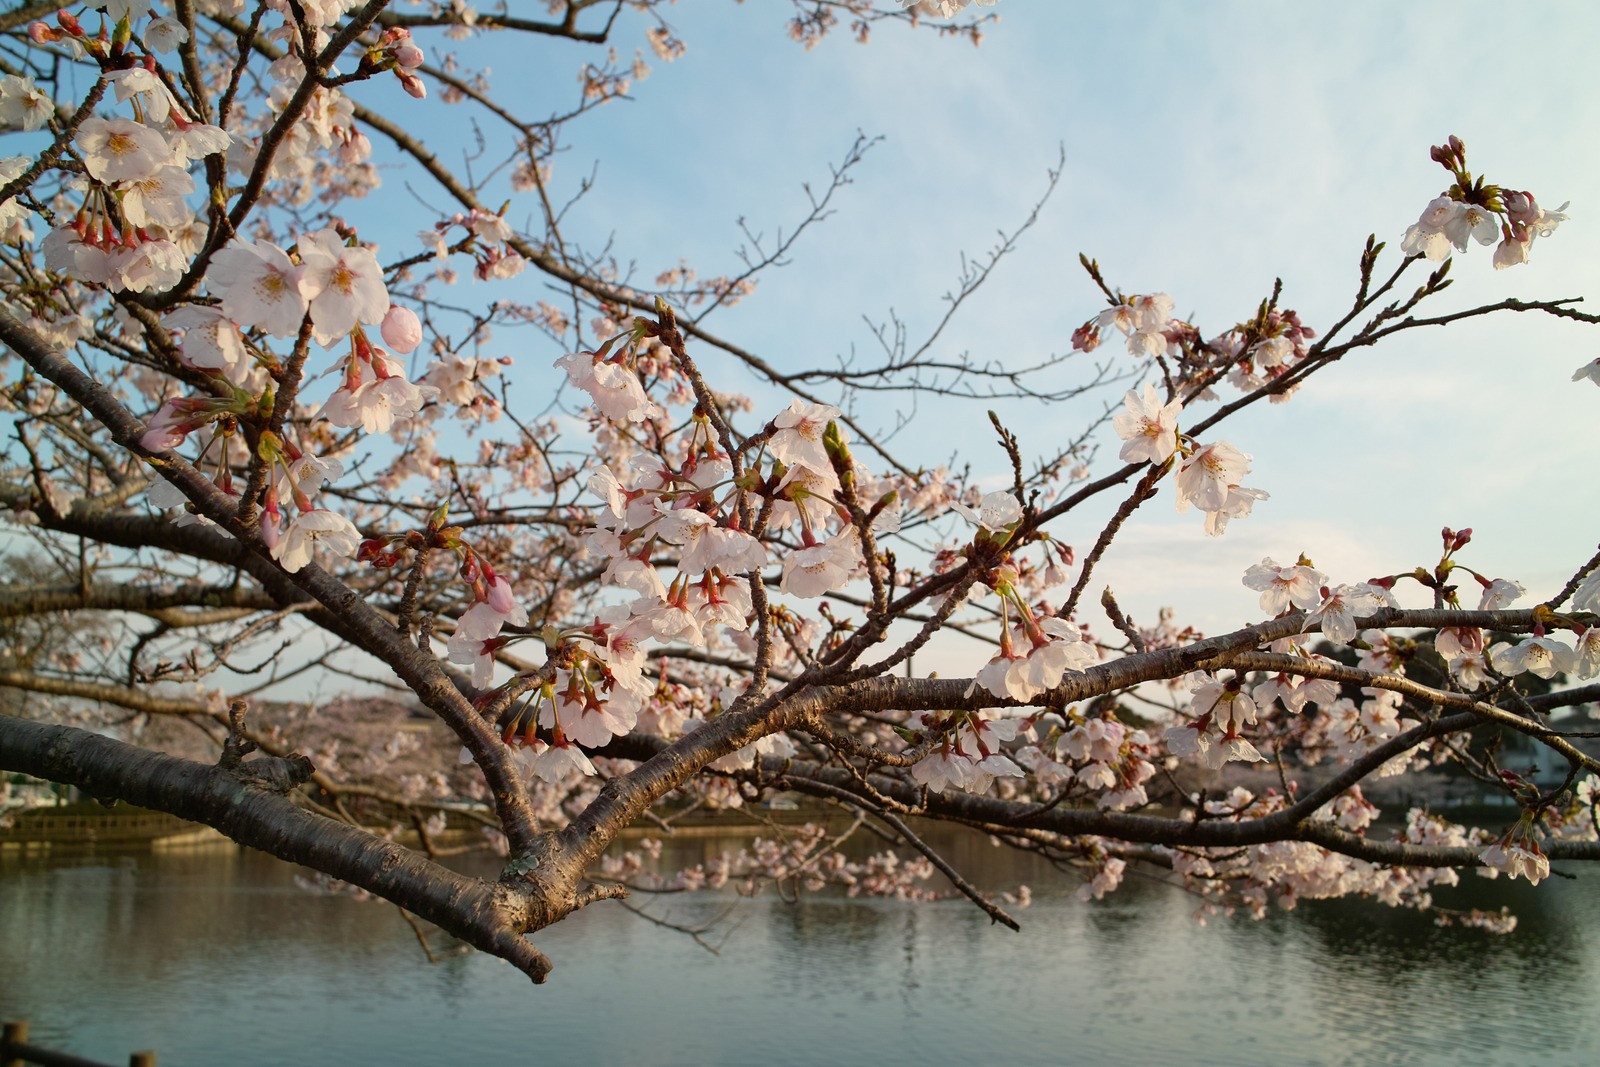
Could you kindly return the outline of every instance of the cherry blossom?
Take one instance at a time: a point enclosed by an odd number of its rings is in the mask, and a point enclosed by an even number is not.
[[[1499,228],[1493,214],[1481,204],[1462,203],[1446,218],[1441,227],[1443,233],[1459,251],[1467,251],[1469,238],[1482,245],[1494,244],[1499,234]]]
[[[178,227],[185,223],[192,214],[184,198],[195,189],[194,179],[183,168],[175,166],[159,166],[148,175],[140,179],[122,183],[122,207],[128,222],[135,226],[153,226]]]
[[[1125,462],[1149,462],[1158,465],[1165,462],[1177,449],[1177,420],[1182,410],[1182,403],[1175,399],[1165,405],[1161,404],[1153,386],[1147,383],[1143,387],[1142,397],[1129,390],[1124,397],[1125,410],[1113,417],[1113,425],[1117,435],[1125,441],[1118,456]]]
[[[1484,611],[1500,610],[1507,607],[1525,594],[1526,590],[1520,583],[1506,579],[1494,579],[1490,581],[1483,581],[1483,590],[1477,610]]]
[[[546,782],[555,783],[566,781],[575,775],[593,777],[598,773],[587,755],[573,743],[550,745],[541,739],[536,738],[520,749],[520,761],[530,775]]]
[[[1306,619],[1306,628],[1319,623],[1324,637],[1338,644],[1347,644],[1357,635],[1356,619],[1369,615],[1383,605],[1383,598],[1367,583],[1341,585],[1325,595],[1320,605]]]
[[[1568,670],[1579,678],[1590,678],[1600,674],[1600,627],[1591,626],[1584,629],[1579,633],[1572,663]]]
[[[1485,647],[1483,631],[1474,627],[1447,627],[1441,629],[1435,636],[1434,643],[1435,651],[1447,661],[1463,653],[1482,652]]]
[[[215,254],[206,280],[211,291],[220,297],[223,311],[242,328],[258,327],[275,337],[292,337],[299,332],[309,304],[302,285],[302,268],[293,263],[281,248],[266,242],[238,241]]]
[[[477,636],[473,632],[458,625],[456,632],[452,634],[447,644],[447,658],[449,662],[472,667],[472,685],[481,690],[489,687],[493,679],[496,652],[504,642],[497,636]]]
[[[686,514],[701,515],[706,521],[686,529],[683,541],[684,551],[678,562],[679,570],[688,575],[702,574],[715,569],[730,573],[760,569],[767,562],[766,548],[760,542],[743,531],[723,528],[697,511]]]
[[[1574,593],[1572,601],[1575,610],[1600,613],[1600,569],[1596,569],[1585,577]]]
[[[96,116],[84,120],[77,130],[74,141],[91,176],[103,182],[136,181],[148,178],[171,159],[171,148],[160,132],[140,122],[123,118],[103,118]]]
[[[780,589],[785,593],[804,598],[814,598],[845,585],[856,562],[853,542],[840,538],[799,549],[790,553],[784,560]]]
[[[146,26],[143,33],[143,41],[152,51],[163,54],[172,52],[189,39],[188,31],[178,20],[169,16],[154,17]]]
[[[382,322],[390,306],[388,293],[372,249],[350,245],[331,228],[300,237],[297,247],[303,264],[299,287],[306,297],[319,343],[326,344],[350,331],[357,323],[376,324]]]
[[[1229,492],[1250,469],[1251,457],[1226,441],[1219,441],[1212,444],[1201,446],[1182,460],[1176,477],[1178,510],[1182,511],[1192,504],[1205,512],[1219,512],[1229,504]]]
[[[1490,658],[1494,668],[1504,674],[1530,673],[1547,680],[1558,673],[1574,670],[1575,654],[1572,648],[1548,636],[1534,636],[1514,645],[1501,644],[1490,650]]]
[[[1021,632],[1021,641],[1007,632],[1002,641],[1001,652],[976,673],[974,683],[987,689],[996,696],[1026,701],[1058,685],[1067,671],[1080,671],[1099,661],[1093,645],[1083,639],[1081,631],[1069,621],[1049,617],[1035,623],[1029,615]],[[1032,645],[1025,653],[1016,653],[1012,649],[1026,639]]]
[[[106,280],[108,287],[136,292],[163,292],[171,288],[182,276],[187,264],[187,257],[170,241],[163,239],[147,239],[126,243],[109,256],[110,277]]]
[[[554,697],[545,703],[539,717],[540,726],[553,727],[559,725],[562,734],[576,744],[589,748],[603,747],[615,737],[629,733],[635,726],[640,705],[637,698],[626,690],[615,690],[603,700],[580,675],[561,672],[554,683]]]
[[[660,408],[647,398],[636,374],[623,366],[605,361],[592,353],[575,353],[558,358],[556,365],[565,369],[571,383],[589,394],[596,407],[606,418],[625,423],[641,422],[658,415]]]
[[[1256,706],[1239,684],[1240,680],[1236,677],[1228,682],[1212,679],[1202,681],[1193,692],[1190,709],[1197,717],[1210,715],[1225,733],[1235,731],[1238,726],[1256,723]]]
[[[1095,873],[1087,884],[1080,888],[1077,895],[1080,900],[1102,900],[1107,893],[1114,891],[1121,883],[1126,867],[1126,861],[1116,857],[1106,857],[1103,862],[1097,865]]]
[[[1503,239],[1496,247],[1492,260],[1494,268],[1498,270],[1528,263],[1532,240],[1532,232],[1524,226],[1514,227],[1508,225],[1504,229]]]
[[[198,398],[179,397],[167,400],[151,419],[140,441],[141,447],[150,452],[158,452],[175,448],[183,442],[187,435],[213,419],[225,409],[218,403]]]
[[[312,561],[315,548],[321,547],[337,556],[350,557],[354,555],[361,539],[354,525],[344,517],[326,509],[314,509],[300,513],[291,523],[272,553],[284,570],[294,574]]]
[[[959,502],[951,502],[951,507],[988,536],[1007,534],[1022,519],[1023,511],[1012,492],[1004,490],[984,494],[977,510]]]
[[[768,443],[768,448],[772,455],[787,465],[802,465],[817,471],[831,471],[832,467],[823,443],[823,435],[830,421],[839,418],[841,413],[838,408],[823,404],[808,404],[796,398],[772,423],[776,428]]]
[[[1522,877],[1527,879],[1532,886],[1550,875],[1549,859],[1529,836],[1518,843],[1507,838],[1492,844],[1479,855],[1483,863],[1489,868],[1507,874],[1510,878]]]
[[[528,622],[527,613],[515,597],[508,583],[502,576],[494,575],[484,585],[480,598],[462,614],[457,624],[457,632],[476,638],[487,638],[498,634],[502,626],[509,624],[524,627]]]
[[[354,359],[354,377],[348,377],[317,412],[317,417],[324,418],[336,426],[361,427],[368,433],[384,433],[390,431],[396,420],[414,417],[432,393],[431,389],[406,381],[398,362],[390,359],[380,350],[371,349],[369,361]]]
[[[1483,651],[1476,652],[1464,652],[1450,659],[1448,665],[1452,676],[1465,690],[1474,691],[1490,681],[1487,656]]]
[[[55,104],[50,95],[35,87],[31,77],[6,74],[0,76],[0,122],[29,131],[37,130],[44,125],[55,112]]]
[[[193,367],[220,371],[230,382],[243,386],[254,363],[235,322],[219,309],[203,305],[183,305],[165,317],[169,327],[184,330],[181,350],[184,361]]]
[[[713,339],[700,324],[752,286],[754,277],[703,279],[685,261],[647,282],[618,230],[615,255],[550,193],[585,187],[581,173],[550,182],[567,146],[563,117],[526,126],[502,156],[432,188],[455,205],[424,221],[424,256],[379,256],[346,221],[373,215],[353,202],[418,156],[375,166],[371,139],[401,95],[358,83],[388,73],[421,97],[423,50],[399,24],[334,34],[355,0],[269,0],[235,55],[141,0],[118,0],[98,37],[65,11],[31,37],[76,77],[0,77],[0,123],[60,126],[54,94],[104,79],[97,105],[63,97],[60,116],[106,112],[66,127],[64,151],[0,159],[0,180],[31,185],[0,207],[10,289],[3,326],[15,375],[4,395],[25,445],[0,515],[51,546],[104,522],[106,532],[78,569],[135,584],[209,608],[224,578],[231,605],[190,627],[74,628],[73,649],[45,648],[49,680],[80,672],[65,656],[146,672],[177,702],[209,679],[249,694],[230,667],[277,623],[284,599],[252,552],[274,560],[319,607],[293,619],[363,650],[469,746],[463,766],[391,774],[395,747],[307,746],[331,795],[352,782],[380,821],[407,811],[431,831],[459,804],[491,823],[511,862],[477,913],[447,930],[508,950],[587,892],[577,876],[633,817],[657,803],[736,807],[792,783],[831,781],[835,799],[937,817],[974,810],[997,836],[1054,825],[1033,843],[1085,868],[1091,898],[1115,889],[1135,856],[1160,862],[1219,914],[1354,892],[1413,908],[1474,863],[1537,881],[1593,833],[1593,780],[1568,794],[1506,779],[1523,817],[1502,836],[1415,812],[1390,831],[1355,782],[1484,759],[1488,751],[1426,696],[1430,686],[1503,710],[1495,730],[1550,744],[1525,710],[1560,718],[1565,692],[1537,680],[1600,673],[1600,575],[1580,572],[1572,602],[1510,612],[1524,588],[1473,570],[1468,531],[1445,530],[1443,554],[1419,559],[1378,544],[1386,576],[1330,589],[1306,555],[1287,567],[1266,556],[1242,577],[1261,607],[1210,638],[1144,594],[1166,587],[1116,540],[1169,473],[1177,509],[1199,508],[1214,535],[1268,494],[1244,485],[1253,457],[1214,434],[1246,406],[1286,399],[1316,372],[1401,329],[1488,314],[1505,302],[1443,316],[1410,311],[1440,287],[1414,260],[1495,243],[1494,266],[1522,262],[1567,216],[1466,170],[1459,140],[1434,150],[1454,180],[1391,250],[1367,249],[1355,309],[1318,342],[1278,287],[1205,314],[1224,326],[1207,340],[1165,293],[1126,293],[1086,258],[1098,305],[1071,335],[1078,352],[1120,333],[1134,362],[1096,364],[1089,386],[1129,389],[1111,415],[1120,464],[1097,446],[1095,423],[1005,426],[987,469],[929,469],[863,428],[843,433],[841,407],[908,387],[941,394],[960,468],[984,455],[957,400],[1035,389],[1023,366],[913,349],[879,369],[811,371]],[[903,859],[856,865],[819,829],[815,856],[759,846],[758,869],[906,889]],[[513,356],[544,344],[563,375],[545,388],[507,380]],[[450,74],[437,89],[470,105],[487,101],[487,81],[436,51]],[[622,94],[627,61],[595,58],[584,84],[595,102]],[[203,530],[129,541],[154,507]],[[814,322],[791,319],[772,335],[814,349]],[[915,801],[919,791],[988,793],[981,805]],[[1355,645],[1358,619],[1370,623],[1353,655],[1317,656],[1320,640]],[[1461,575],[1481,583],[1480,617],[1462,611]],[[680,884],[719,884],[733,867],[707,864]],[[307,670],[339,671],[346,654],[318,648]],[[1331,781],[1331,801],[1273,820]],[[919,0],[914,11],[954,14],[962,0]],[[505,207],[477,206],[497,181],[510,183]],[[470,35],[474,15],[457,4],[448,33]],[[476,288],[527,270],[544,284]],[[246,14],[238,0],[206,0],[197,11]],[[679,50],[664,24],[646,36],[668,56]],[[1316,466],[1292,449],[1271,470]],[[1408,592],[1432,608],[1401,612],[1395,592]],[[1197,546],[1173,573],[1209,567]],[[977,658],[944,652],[972,637]],[[1573,375],[1600,383],[1600,360]],[[1180,418],[1215,405],[1183,434]]]
[[[1247,569],[1243,581],[1246,587],[1261,591],[1260,606],[1263,611],[1272,616],[1284,614],[1291,606],[1308,611],[1317,607],[1321,600],[1320,589],[1327,577],[1304,563],[1288,567],[1282,567],[1270,558],[1264,558],[1261,563]]]

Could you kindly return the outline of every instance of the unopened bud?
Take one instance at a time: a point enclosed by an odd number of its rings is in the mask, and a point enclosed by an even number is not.
[[[1528,225],[1538,221],[1540,210],[1532,194],[1524,191],[1507,190],[1502,192],[1502,203],[1508,217],[1515,223]]]
[[[418,316],[411,309],[398,305],[392,305],[383,320],[380,328],[383,339],[392,349],[402,354],[409,354],[419,345],[422,338],[422,329]]]
[[[281,538],[281,517],[275,508],[262,513],[260,523],[260,536],[263,544],[270,552],[276,548]]]
[[[830,420],[827,425],[822,440],[829,457],[848,470],[851,465],[851,455],[842,432],[836,420]]]

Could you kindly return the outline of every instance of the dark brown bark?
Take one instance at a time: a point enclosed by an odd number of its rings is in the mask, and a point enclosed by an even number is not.
[[[394,903],[477,948],[507,960],[536,982],[543,982],[552,964],[522,936],[545,910],[533,907],[530,889],[463,876],[371,833],[303,810],[284,792],[262,786],[264,780],[284,781],[286,761],[271,757],[243,763],[236,772],[138,748],[83,730],[0,716],[0,768],[75,786],[96,797],[121,800],[211,826],[237,842],[336,877]]]

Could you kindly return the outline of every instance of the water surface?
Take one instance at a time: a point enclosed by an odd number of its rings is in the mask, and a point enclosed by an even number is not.
[[[911,1063],[924,1067],[994,1063],[1262,1065],[1307,1064],[1589,1064],[1600,1062],[1596,993],[1600,979],[1600,871],[1538,888],[1469,878],[1455,905],[1512,906],[1522,921],[1511,936],[1435,926],[1417,915],[1363,902],[1310,902],[1257,923],[1241,917],[1196,924],[1194,897],[1156,882],[1135,880],[1100,904],[1077,903],[1059,877],[1018,857],[970,842],[960,858],[995,884],[1030,882],[1037,894],[1015,935],[960,901],[914,904],[809,894],[796,902],[707,892],[645,901],[655,915],[686,926],[710,925],[719,956],[608,903],[587,910],[535,938],[557,966],[547,985],[536,988],[502,962],[472,953],[429,964],[393,906],[298,889],[293,866],[229,846],[196,851],[0,857],[0,1017],[29,1019],[35,1042],[112,1063],[152,1047],[163,1065],[483,1063],[514,1056],[521,1062],[669,1065]],[[713,853],[728,842],[700,840],[679,847]]]

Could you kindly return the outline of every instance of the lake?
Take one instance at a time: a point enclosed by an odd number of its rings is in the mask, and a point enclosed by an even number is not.
[[[155,1048],[162,1067],[193,1065],[531,1063],[688,1065],[941,1064],[1490,1064],[1589,1065],[1600,1061],[1600,869],[1536,888],[1467,876],[1452,906],[1513,907],[1521,922],[1510,936],[1435,926],[1426,918],[1363,901],[1312,902],[1257,922],[1241,917],[1195,923],[1196,898],[1155,880],[1134,878],[1102,903],[1079,903],[1059,874],[973,838],[957,845],[958,860],[992,886],[1027,882],[1036,894],[1014,934],[959,900],[914,904],[817,894],[795,901],[712,892],[637,899],[672,923],[713,926],[706,936],[720,956],[607,902],[535,937],[557,966],[547,985],[537,988],[501,962],[473,953],[429,963],[393,906],[299,889],[293,866],[228,845],[185,851],[0,856],[0,1018],[28,1018],[34,1043],[117,1064],[135,1049]],[[714,852],[737,839],[670,841],[668,851]]]

